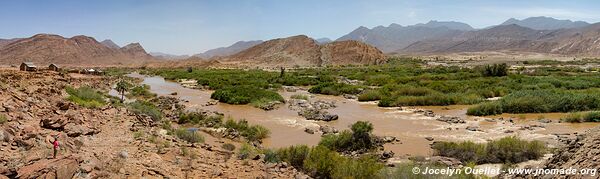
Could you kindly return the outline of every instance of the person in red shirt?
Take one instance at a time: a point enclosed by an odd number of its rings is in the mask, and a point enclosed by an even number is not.
[[[53,158],[56,158],[57,157],[57,153],[59,149],[59,144],[58,137],[60,136],[56,135],[54,136],[53,147]]]

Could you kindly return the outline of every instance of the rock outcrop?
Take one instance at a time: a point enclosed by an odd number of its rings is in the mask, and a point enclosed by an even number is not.
[[[316,41],[304,35],[299,35],[286,38],[275,39],[267,41],[230,56],[220,59],[221,62],[233,65],[252,67],[256,66],[271,67],[313,67],[333,65],[360,65],[379,64],[384,63],[387,59],[380,50],[361,42],[355,41],[337,41],[321,45]]]

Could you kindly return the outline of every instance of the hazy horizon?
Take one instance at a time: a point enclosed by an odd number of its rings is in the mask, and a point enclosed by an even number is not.
[[[186,0],[168,1],[151,0],[147,1],[134,0],[84,1],[69,0],[65,1],[46,1],[27,0],[23,1],[0,1],[0,19],[7,28],[0,28],[0,39],[26,37],[41,33],[57,34],[67,37],[78,35],[92,36],[99,41],[110,39],[121,46],[137,41],[149,52],[159,52],[180,55],[191,55],[211,49],[230,45],[238,41],[265,40],[302,34],[315,38],[328,38],[334,40],[361,26],[370,28],[381,25],[386,26],[390,24],[410,25],[427,22],[431,20],[464,22],[478,29],[499,24],[510,18],[523,19],[529,17],[544,16],[593,23],[600,21],[600,5],[592,0],[572,2],[562,1],[543,1],[539,0],[526,2],[516,1],[448,1],[440,2],[431,0],[421,1],[364,1],[360,0],[346,1],[337,0],[327,1],[308,0],[304,1],[249,0],[245,1],[190,1]]]

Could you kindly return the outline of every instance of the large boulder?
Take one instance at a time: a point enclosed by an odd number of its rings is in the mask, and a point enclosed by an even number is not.
[[[459,117],[453,116],[442,116],[436,119],[439,121],[450,123],[466,123],[465,120]]]
[[[69,122],[70,121],[66,118],[62,117],[51,117],[49,118],[45,118],[40,121],[40,126],[44,128],[58,130],[62,130]]]
[[[45,159],[39,160],[29,165],[22,167],[17,170],[17,174],[16,178],[32,179],[37,178],[45,178],[68,179],[73,178],[79,168],[79,162],[76,158],[71,156],[67,156],[67,157],[49,160]]]

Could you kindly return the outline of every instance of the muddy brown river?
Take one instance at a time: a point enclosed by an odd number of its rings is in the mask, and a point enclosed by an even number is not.
[[[466,116],[466,110],[469,106],[460,105],[448,106],[423,106],[415,108],[430,109],[438,115],[446,115],[459,116],[466,119],[468,123],[460,124],[450,124],[435,120],[435,117],[428,117],[410,110],[402,110],[398,108],[382,108],[371,102],[362,102],[346,99],[340,96],[314,95],[304,91],[290,92],[280,91],[279,93],[287,100],[294,94],[302,94],[311,95],[313,99],[318,99],[328,101],[335,101],[337,107],[327,110],[331,113],[339,115],[339,120],[328,122],[306,120],[285,105],[279,106],[276,110],[266,111],[247,105],[232,105],[221,103],[210,106],[202,106],[210,100],[210,96],[213,91],[186,88],[175,82],[166,81],[161,77],[153,77],[136,74],[131,74],[128,76],[143,79],[142,83],[150,86],[153,93],[164,96],[170,96],[172,92],[177,92],[176,97],[187,101],[186,105],[190,108],[199,108],[217,111],[235,119],[245,119],[254,124],[260,124],[270,129],[271,133],[270,137],[264,140],[264,146],[271,148],[276,148],[299,144],[316,145],[321,137],[318,133],[310,134],[304,132],[305,127],[316,127],[320,124],[327,124],[341,130],[348,129],[351,124],[357,121],[370,121],[374,126],[374,134],[382,136],[394,136],[400,139],[400,143],[385,145],[385,150],[391,150],[398,156],[417,155],[428,156],[433,154],[429,146],[432,142],[425,139],[425,137],[432,137],[438,141],[457,141],[468,140],[479,142],[511,135],[516,135],[525,139],[536,139],[546,141],[551,144],[557,137],[552,134],[561,133],[567,133],[582,132],[599,124],[593,123],[582,123],[576,124],[555,122],[564,114],[559,113],[543,114],[545,118],[553,120],[553,123],[541,123],[537,120],[541,114],[529,114],[521,115],[509,114],[498,116],[492,116],[487,118],[495,118],[502,117],[506,119],[513,117],[515,122],[511,123],[506,120],[489,121],[481,117]],[[523,130],[522,127],[530,124],[543,125],[531,130]],[[464,128],[468,126],[478,126],[483,131],[469,131]],[[512,133],[506,133],[507,130],[515,131]]]

